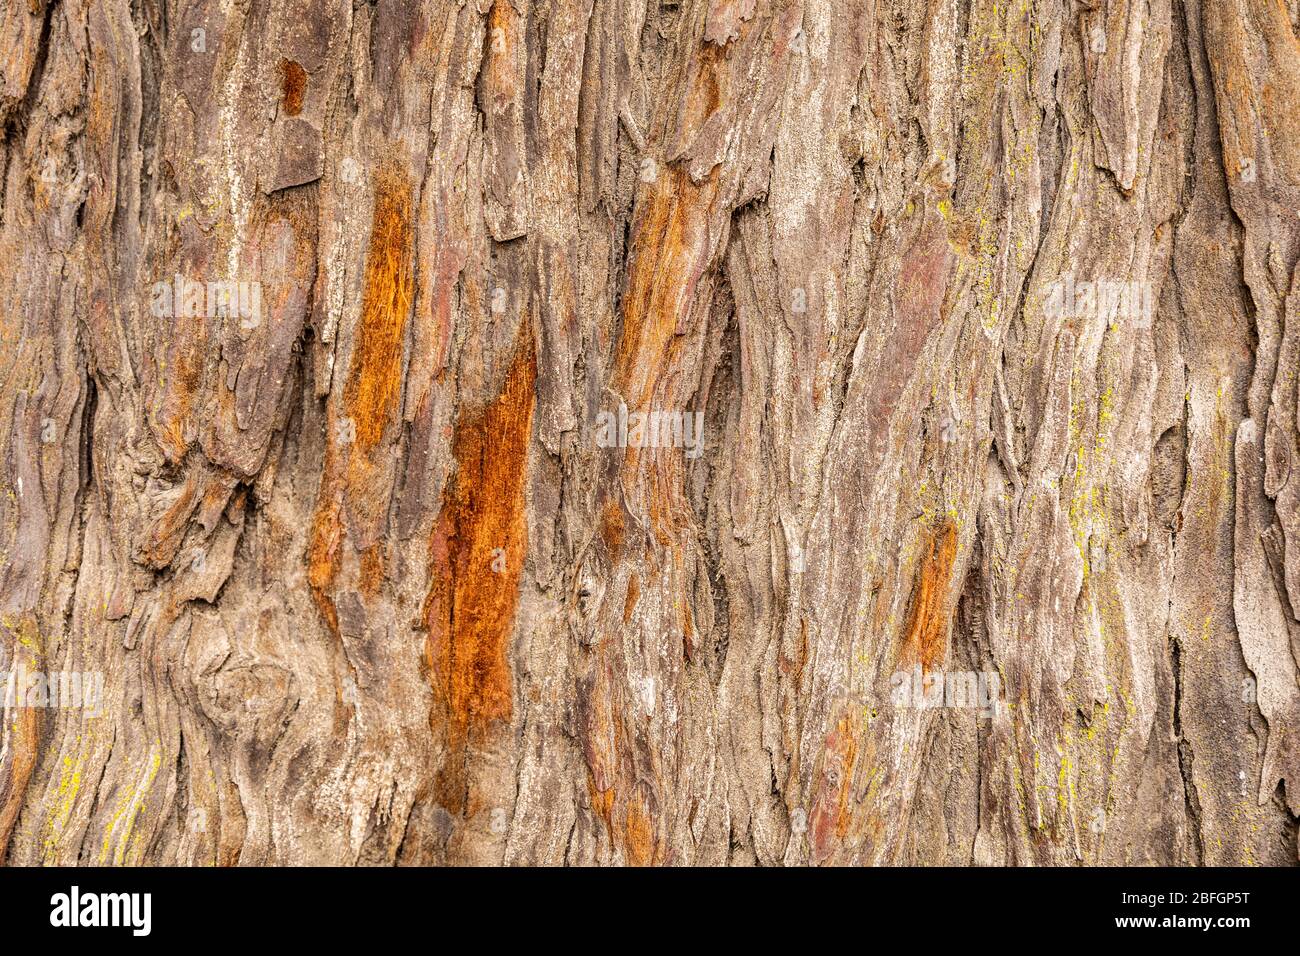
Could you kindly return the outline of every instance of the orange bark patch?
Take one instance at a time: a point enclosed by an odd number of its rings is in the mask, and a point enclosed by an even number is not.
[[[662,170],[638,203],[632,242],[633,249],[622,307],[622,330],[615,357],[612,384],[632,409],[647,413],[657,405],[671,407],[677,404],[673,375],[679,369],[692,307],[699,282],[707,270],[713,246],[709,222],[720,185],[717,168],[698,186],[684,169],[671,167]],[[635,500],[629,504],[635,513],[650,513],[652,532],[665,547],[684,528],[690,509],[681,496],[681,449],[627,448],[623,461],[624,483]]]
[[[166,358],[159,367],[161,398],[155,418],[154,434],[168,460],[174,463],[184,460],[192,443],[194,398],[204,383],[205,364],[202,357],[208,332],[204,315],[186,315],[183,301],[173,303],[176,331],[167,347]]]
[[[681,130],[684,138],[688,140],[696,135],[708,120],[721,106],[727,75],[722,68],[726,55],[721,46],[705,42],[698,54],[697,65],[698,69],[691,79],[684,98]]]
[[[618,502],[611,498],[602,510],[600,522],[600,534],[608,549],[611,557],[617,558],[622,548],[625,531],[625,522],[622,509]]]
[[[301,65],[294,61],[283,58],[280,63],[282,102],[286,114],[290,116],[296,116],[301,112],[308,81],[308,75]]]
[[[605,807],[603,815],[613,835],[611,809],[618,775],[622,742],[626,739],[621,712],[613,698],[613,682],[603,641],[596,648],[595,669],[588,677],[579,681],[576,703],[580,729],[579,737],[591,778],[593,806],[597,805],[596,794],[601,794],[601,806]]]
[[[361,592],[368,597],[374,596],[378,591],[384,576],[385,567],[382,547],[377,544],[365,550],[362,555],[361,570]]]
[[[683,169],[674,166],[662,171],[641,204],[636,221],[633,242],[634,251],[622,309],[623,327],[615,362],[614,383],[632,408],[647,406],[664,363],[668,345],[686,315],[697,284],[706,267],[709,253],[708,218],[719,185],[716,169],[704,183],[697,186]]]
[[[536,358],[526,329],[499,397],[480,412],[460,420],[452,445],[458,466],[453,489],[447,494],[429,546],[432,580],[424,614],[429,633],[427,652],[437,694],[445,706],[454,748],[462,745],[469,731],[512,717],[512,681],[507,654],[518,598],[519,578],[526,546],[525,489],[526,463],[535,395]]]
[[[612,829],[612,816],[615,793],[613,789],[601,790],[597,787],[592,772],[588,770],[588,789],[593,811],[605,822],[607,831]]]
[[[320,501],[313,519],[308,554],[308,584],[313,600],[331,632],[337,636],[339,631],[337,613],[333,601],[328,592],[337,572],[338,554],[342,533],[340,518],[341,506],[334,493],[323,486]],[[328,458],[325,470],[329,470]]]
[[[852,820],[849,804],[858,752],[858,743],[854,731],[854,722],[850,716],[842,716],[827,739],[823,759],[821,777],[815,795],[810,824],[811,861],[815,864],[823,863],[832,853],[838,841],[842,841],[847,834]]]
[[[632,866],[649,866],[654,862],[655,844],[653,825],[643,799],[639,793],[635,793],[628,803],[625,820],[625,850],[627,863]]]
[[[625,624],[629,622],[638,602],[640,593],[640,580],[638,575],[634,573],[630,576],[628,583],[623,614],[623,620]]]
[[[926,672],[945,655],[950,618],[947,605],[950,580],[957,549],[957,536],[955,524],[946,518],[942,523],[928,532],[921,559],[922,565],[913,587],[903,646],[905,655],[911,660],[919,661]]]
[[[338,572],[343,533],[341,495],[351,490],[354,514],[372,527],[383,517],[387,503],[376,492],[380,487],[370,456],[396,414],[401,392],[404,331],[413,296],[411,186],[397,171],[387,167],[378,174],[360,317],[340,414],[329,417],[324,475],[310,536],[309,555],[309,584],[315,603],[333,632],[338,633],[337,613],[328,592]],[[363,559],[362,585],[377,587],[376,570],[382,575],[382,557]],[[350,420],[352,428],[343,428],[345,418]]]
[[[393,417],[400,396],[404,333],[413,295],[411,204],[411,186],[403,176],[391,170],[379,173],[364,284],[362,312],[343,401],[354,423],[357,450],[366,454],[378,444]]]

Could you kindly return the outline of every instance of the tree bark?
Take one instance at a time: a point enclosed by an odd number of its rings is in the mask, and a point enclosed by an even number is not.
[[[102,675],[98,708],[9,695],[0,745],[0,845],[9,864],[1296,864],[1300,796],[1300,55],[1297,0],[1040,0],[1030,5],[983,0],[4,0],[0,86],[0,651],[10,672]],[[675,416],[647,436],[635,415]]]

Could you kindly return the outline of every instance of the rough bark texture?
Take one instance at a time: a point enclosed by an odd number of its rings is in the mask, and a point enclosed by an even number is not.
[[[1297,0],[284,0],[4,0],[0,78],[0,643],[6,668],[103,673],[103,712],[6,704],[0,758],[0,843],[10,864],[886,864],[1295,864],[1300,806],[1300,54]],[[702,412],[704,449],[601,446],[598,417],[620,407]],[[155,314],[155,284],[175,277],[261,283],[260,316]],[[893,674],[998,674],[997,713],[898,705]],[[1143,283],[1153,296],[1150,322],[1111,310],[1047,307],[1065,279]]]

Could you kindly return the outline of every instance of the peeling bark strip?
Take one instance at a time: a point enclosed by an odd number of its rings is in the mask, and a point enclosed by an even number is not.
[[[1295,865],[1300,803],[1300,5],[1269,0],[1045,0],[1028,6],[985,0],[479,0],[18,1],[0,12],[0,528],[0,667],[104,676],[100,710],[0,706],[0,853],[9,864]],[[213,306],[154,308],[160,288],[214,292]],[[609,435],[610,414],[649,414],[654,436]],[[1002,691],[996,706],[957,706],[970,683]],[[690,424],[691,445],[659,433],[664,417]],[[245,308],[214,307],[233,288]]]

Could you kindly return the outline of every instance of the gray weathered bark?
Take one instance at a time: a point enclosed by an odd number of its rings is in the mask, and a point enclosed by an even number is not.
[[[1295,0],[1039,0],[650,0],[4,0],[0,159],[0,649],[9,670],[103,675],[100,708],[7,701],[0,758],[0,843],[10,864],[1296,863],[1300,803],[1300,271],[1300,7]],[[621,408],[702,415],[702,447],[686,431],[665,445],[610,447],[601,425]],[[915,706],[913,675],[994,690],[998,706]],[[187,282],[246,284],[236,308],[186,307]]]

